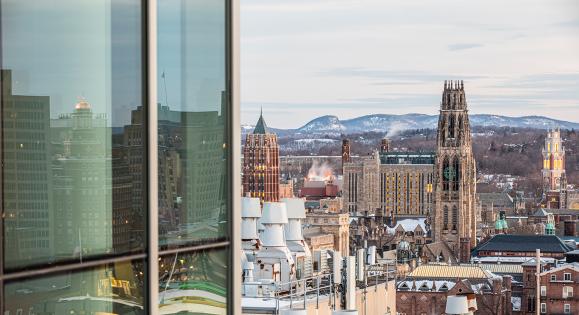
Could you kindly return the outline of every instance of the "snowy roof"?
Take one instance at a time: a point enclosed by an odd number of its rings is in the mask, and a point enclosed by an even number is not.
[[[419,226],[421,227],[423,231],[426,231],[426,218],[406,218],[408,219],[404,219],[398,220],[396,225],[392,228],[388,228],[389,231],[395,230],[399,228],[399,227],[403,229],[404,231],[409,232],[415,231],[415,229]]]
[[[452,281],[436,280],[406,280],[404,281],[400,281],[397,285],[397,290],[400,291],[447,291],[453,288],[456,283]]]

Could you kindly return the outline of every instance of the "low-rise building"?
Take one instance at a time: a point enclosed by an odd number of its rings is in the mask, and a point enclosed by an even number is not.
[[[397,283],[397,309],[400,314],[414,315],[429,314],[444,314],[448,296],[475,294],[478,310],[475,314],[511,314],[512,310],[511,303],[511,276],[505,276],[501,277],[476,265],[465,265],[430,264],[419,266],[404,279]]]
[[[545,257],[551,257],[557,259],[564,259],[565,253],[575,249],[565,243],[558,237],[554,235],[515,235],[499,234],[478,245],[470,254],[474,257],[534,257],[536,253],[536,249],[541,249],[541,254]]]
[[[539,310],[541,314],[579,314],[579,300],[576,295],[579,289],[579,263],[564,264],[557,267],[551,264],[541,263],[540,286],[539,292],[540,296]],[[536,311],[536,273],[535,260],[523,265],[524,272],[523,281],[522,314],[532,313]]]

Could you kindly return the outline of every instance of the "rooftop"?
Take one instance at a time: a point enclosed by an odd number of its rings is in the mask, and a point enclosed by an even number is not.
[[[260,116],[254,130],[253,134],[268,134],[269,132],[267,125],[263,117],[262,113],[261,111]]]
[[[565,253],[574,249],[566,244],[558,237],[554,235],[514,235],[498,234],[475,248],[472,253],[472,256],[477,256],[480,251],[515,252],[534,252],[538,249],[545,253]]]
[[[486,271],[478,265],[455,265],[433,264],[428,264],[417,267],[414,271],[409,274],[409,277],[418,278],[425,278],[432,279],[436,278],[441,279],[452,279],[456,278],[467,279],[485,279],[493,277],[492,273]]]

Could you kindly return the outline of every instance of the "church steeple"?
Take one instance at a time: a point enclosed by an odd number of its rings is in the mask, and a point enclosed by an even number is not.
[[[261,108],[260,115],[260,116],[254,130],[253,134],[268,134],[269,132],[267,125],[263,117],[263,111]]]

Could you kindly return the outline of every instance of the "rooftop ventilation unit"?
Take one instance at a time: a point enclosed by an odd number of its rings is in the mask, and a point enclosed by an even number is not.
[[[258,198],[242,197],[241,203],[242,207],[241,210],[242,219],[241,240],[253,240],[258,239],[257,226],[257,220],[261,215],[260,199]]]

